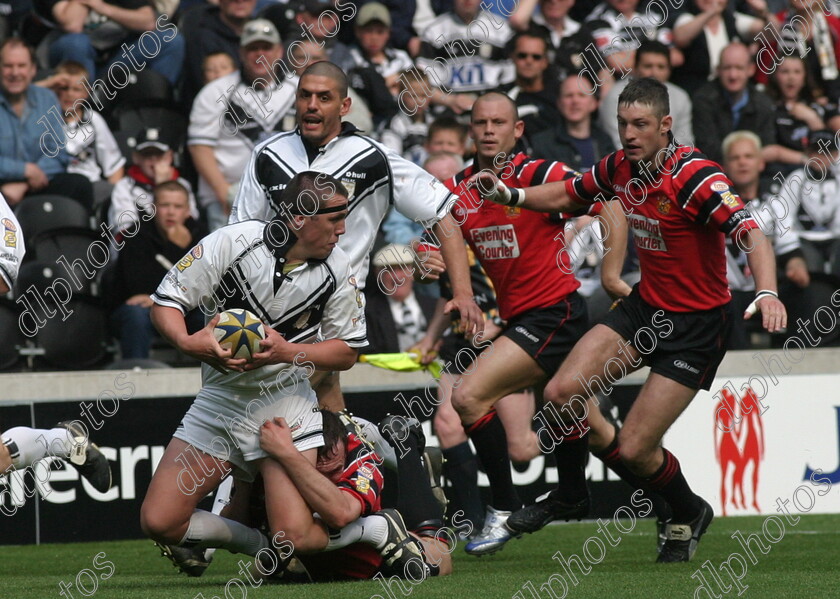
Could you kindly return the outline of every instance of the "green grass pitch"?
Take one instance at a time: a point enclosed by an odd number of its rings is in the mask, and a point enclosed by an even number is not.
[[[652,520],[640,520],[628,533],[619,533],[611,523],[609,529],[618,545],[612,548],[594,522],[557,525],[511,542],[498,554],[482,558],[467,557],[460,543],[453,554],[455,572],[450,577],[430,579],[403,591],[394,583],[390,598],[439,599],[469,598],[548,599],[565,597],[574,598],[615,599],[666,599],[694,597],[700,582],[690,576],[708,560],[726,584],[732,581],[718,567],[734,553],[745,553],[732,533],[761,534],[766,516],[717,518],[704,537],[692,563],[660,565],[654,563],[654,534]],[[80,579],[91,596],[104,599],[225,599],[225,584],[233,578],[241,578],[236,562],[243,557],[219,551],[210,570],[199,580],[178,574],[149,541],[113,542],[0,547],[0,595],[1,599],[60,598],[59,582],[72,583],[71,597],[79,599],[87,596],[76,587],[77,574],[87,569]],[[771,522],[764,530],[779,540],[774,543],[765,541],[766,555],[753,543],[756,565],[746,556],[747,571],[741,584],[747,587],[741,596],[765,599],[836,596],[834,576],[840,556],[840,515],[805,515],[794,526],[786,522],[783,538]],[[258,588],[230,586],[228,597],[303,599],[368,599],[377,595],[389,599],[389,594],[378,581],[289,586],[265,585]],[[552,555],[559,551],[568,558],[572,553],[582,557],[585,543],[593,560],[598,561],[599,544],[589,537],[600,538],[607,554],[584,576],[575,567],[576,585]],[[720,597],[738,597],[737,586],[725,592],[712,583],[713,591]],[[106,579],[97,578],[110,572],[106,562],[113,564],[114,574]],[[737,575],[741,569],[736,558],[731,564]],[[553,592],[544,584],[554,575]],[[630,521],[622,521],[625,529],[630,529]],[[708,599],[706,592],[696,596]]]

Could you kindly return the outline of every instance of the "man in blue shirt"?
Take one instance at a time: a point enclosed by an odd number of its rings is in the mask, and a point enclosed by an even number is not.
[[[11,206],[16,206],[27,194],[42,193],[58,193],[69,196],[90,207],[93,201],[91,184],[82,176],[65,173],[69,158],[64,148],[66,141],[58,100],[52,91],[31,84],[36,72],[34,53],[31,47],[18,38],[8,38],[0,47],[0,132],[0,190]]]

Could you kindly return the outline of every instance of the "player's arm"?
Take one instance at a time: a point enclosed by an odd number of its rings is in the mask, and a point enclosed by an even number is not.
[[[448,212],[442,219],[433,225],[432,231],[440,242],[440,248],[446,267],[453,293],[453,298],[446,305],[444,311],[449,314],[455,311],[459,313],[464,333],[471,336],[483,331],[484,325],[483,314],[474,300],[473,296],[468,259],[464,240],[459,227]]]
[[[0,194],[0,235],[3,235],[0,239],[0,295],[9,292],[16,282],[20,266],[25,254],[25,246],[20,226],[13,212],[6,202],[4,197]]]
[[[426,334],[412,347],[407,351],[417,353],[420,357],[421,364],[427,364],[433,361],[437,356],[437,351],[438,343],[443,333],[450,324],[452,320],[445,313],[446,300],[442,298],[438,298],[434,313],[430,319],[427,326]]]
[[[740,231],[736,238],[736,242],[746,254],[748,264],[753,274],[757,291],[753,306],[762,313],[762,326],[769,332],[779,332],[787,327],[787,314],[784,306],[778,298],[777,287],[775,258],[772,245],[759,228],[755,227],[746,231]],[[744,316],[745,319],[751,318],[753,312],[749,310]]]
[[[601,282],[604,289],[613,300],[630,295],[631,287],[621,278],[621,274],[625,259],[629,228],[620,201],[614,200],[603,203],[601,211],[597,218],[603,232],[604,254],[601,267]]]
[[[316,370],[334,371],[347,370],[355,364],[358,356],[358,350],[350,347],[347,343],[339,339],[332,339],[312,344],[289,343],[277,331],[265,325],[266,338],[260,342],[261,352],[253,354],[251,361],[245,366],[245,370],[252,370],[270,364],[290,364],[305,365]]]
[[[272,421],[266,421],[260,429],[260,447],[281,464],[310,508],[331,528],[340,529],[359,518],[362,513],[361,503],[347,492],[343,492],[332,482],[315,468],[294,445],[289,427],[284,418],[276,418]]]

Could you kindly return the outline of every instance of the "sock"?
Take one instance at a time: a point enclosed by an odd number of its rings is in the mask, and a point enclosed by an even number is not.
[[[552,452],[555,458],[558,475],[558,487],[554,493],[557,499],[565,503],[574,504],[588,497],[588,491],[585,471],[588,454],[588,419],[584,418],[571,427],[571,432],[566,432],[559,426],[552,426],[552,434],[563,441],[555,444]],[[587,432],[581,433],[581,429]]]
[[[255,556],[260,550],[271,546],[269,540],[257,529],[248,527],[240,523],[203,510],[195,510],[191,517],[187,531],[178,545],[186,547],[220,547],[232,552]]]
[[[407,439],[402,442],[407,451],[404,455],[396,454],[398,476],[399,500],[397,507],[403,517],[408,530],[415,530],[420,523],[430,520],[438,520],[442,522],[443,512],[432,491],[429,476],[421,460],[422,456],[419,448],[418,439],[413,435],[408,435]]]
[[[476,459],[467,441],[442,451],[445,461],[443,467],[444,476],[450,482],[451,488],[447,490],[451,495],[451,502],[448,508],[450,519],[452,514],[460,510],[464,511],[465,517],[476,525],[482,524],[484,512],[478,488],[478,469]]]
[[[662,466],[651,476],[646,478],[647,484],[667,501],[673,512],[672,521],[679,523],[691,522],[699,514],[701,507],[700,499],[690,488],[682,472],[678,459],[666,449],[662,448],[664,459]]]
[[[649,500],[650,499],[653,505],[653,510],[658,520],[666,520],[671,517],[671,510],[667,503],[662,496],[651,488],[647,480],[633,473],[621,460],[619,456],[619,443],[617,433],[612,442],[604,449],[597,452],[593,451],[592,454],[599,459],[621,478],[625,482],[635,489],[641,489]]]
[[[344,527],[336,534],[331,534],[325,551],[330,551],[348,546],[358,542],[362,542],[373,546],[378,549],[384,546],[387,540],[388,532],[388,525],[387,521],[384,517],[375,515],[365,517],[361,517],[352,523]]]
[[[46,457],[52,456],[62,458],[68,458],[71,450],[76,442],[66,428],[40,429],[35,429],[27,427],[15,427],[3,432],[2,441],[9,450],[13,466],[18,469],[23,469]]]
[[[504,427],[497,415],[495,409],[491,409],[488,413],[470,425],[464,425],[464,430],[473,442],[489,479],[493,507],[498,510],[507,511],[514,511],[520,509],[522,505],[512,482],[511,467],[508,455],[506,435]]]

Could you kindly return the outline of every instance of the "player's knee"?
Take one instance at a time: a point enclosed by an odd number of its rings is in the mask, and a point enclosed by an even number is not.
[[[467,439],[466,438],[459,417],[455,411],[448,411],[445,415],[439,410],[434,419],[433,423],[435,433],[439,440],[442,447],[446,448],[455,446]]]
[[[141,528],[146,536],[158,542],[166,544],[176,544],[180,542],[184,535],[183,528],[183,522],[175,522],[164,510],[156,509],[144,501],[140,514],[140,520]]]
[[[458,388],[453,391],[451,401],[453,407],[458,415],[462,417],[467,414],[469,414],[476,402],[476,398],[466,389]]]
[[[574,387],[572,386],[565,385],[560,381],[551,380],[545,387],[543,395],[544,400],[553,404],[559,408],[568,403],[574,394]]]
[[[509,457],[512,462],[522,463],[529,462],[535,457],[541,453],[537,442],[536,435],[529,430],[529,434],[514,438],[508,435],[508,451]]]
[[[651,450],[643,443],[630,437],[620,439],[619,452],[620,459],[634,472],[642,471],[650,458]]]

